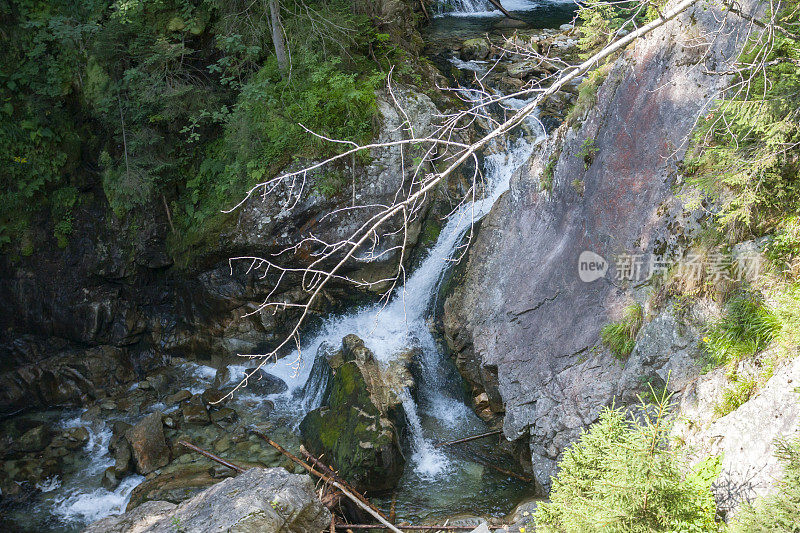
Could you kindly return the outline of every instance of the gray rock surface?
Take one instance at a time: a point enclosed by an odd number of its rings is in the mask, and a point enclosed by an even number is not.
[[[159,501],[146,502],[128,513],[103,519],[90,525],[83,533],[174,533],[178,531],[189,533],[211,533],[215,532],[238,533],[318,533],[330,525],[330,514],[315,496],[313,483],[309,477],[291,474],[281,468],[264,469],[253,468],[238,476],[221,481],[192,498],[178,505]]]
[[[493,405],[501,401],[505,407],[504,432],[508,439],[529,438],[535,479],[546,491],[562,450],[620,394],[630,396],[618,383],[638,381],[634,369],[626,376],[624,367],[599,346],[601,326],[617,317],[631,296],[624,283],[615,280],[614,256],[621,253],[645,254],[671,246],[676,236],[669,226],[681,214],[671,195],[685,136],[692,130],[696,117],[710,104],[727,80],[704,70],[721,70],[737,55],[736,20],[727,20],[731,33],[707,46],[690,46],[693,37],[718,28],[720,13],[704,5],[694,8],[635,44],[619,57],[597,95],[597,103],[578,129],[562,127],[541,152],[512,179],[510,191],[501,197],[483,223],[471,250],[465,280],[446,301],[444,321],[446,336],[464,374],[475,387],[485,389]],[[587,249],[603,256],[611,265],[605,277],[586,284],[578,277],[578,256]],[[540,178],[551,153],[557,154],[551,192],[542,190]],[[642,365],[656,354],[641,353]],[[596,149],[595,156],[586,157],[587,145]]]
[[[734,511],[741,502],[751,502],[756,498],[776,491],[775,481],[781,479],[783,468],[775,456],[777,440],[795,437],[800,426],[800,356],[778,367],[769,381],[748,401],[732,412],[720,418],[715,417],[714,408],[726,384],[723,369],[701,377],[688,387],[681,400],[680,407],[681,416],[674,430],[675,435],[686,442],[697,458],[722,454],[722,473],[713,488],[720,508],[723,512]]]

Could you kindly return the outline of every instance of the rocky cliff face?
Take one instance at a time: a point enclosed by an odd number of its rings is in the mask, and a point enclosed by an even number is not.
[[[684,212],[673,194],[687,135],[692,131],[696,118],[726,84],[726,78],[708,71],[723,71],[737,55],[742,21],[729,19],[718,38],[707,42],[700,37],[720,28],[721,12],[698,6],[630,47],[617,59],[597,94],[597,102],[579,126],[563,125],[512,181],[511,188],[484,221],[471,251],[464,281],[445,303],[444,319],[445,333],[464,375],[478,388],[485,389],[496,411],[505,410],[504,431],[507,439],[529,438],[533,472],[539,485],[547,491],[560,454],[607,405],[632,401],[654,377],[662,379],[672,370],[671,387],[681,389],[700,372],[695,360],[696,337],[681,333],[673,317],[664,314],[641,332],[653,341],[642,343],[626,362],[617,361],[600,343],[600,328],[618,315],[622,307],[638,295],[633,285],[624,283],[613,262],[617,254],[663,253],[681,247],[680,229],[691,227],[698,215]],[[607,275],[590,283],[580,280],[577,260],[584,250],[601,255],[610,265]],[[540,181],[548,161],[555,161],[551,191],[545,191]]]

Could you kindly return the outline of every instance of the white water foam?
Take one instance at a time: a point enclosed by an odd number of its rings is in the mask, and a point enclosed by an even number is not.
[[[439,2],[438,11],[438,15],[444,15],[466,17],[503,17],[504,15],[501,11],[496,9],[488,0],[448,0]],[[509,12],[530,10],[540,5],[540,2],[529,0],[500,0],[501,5]]]
[[[508,152],[494,154],[486,158],[484,165],[486,176],[486,193],[482,199],[466,203],[451,215],[441,232],[436,243],[419,266],[386,306],[372,305],[341,316],[327,319],[320,330],[303,348],[305,363],[302,368],[287,373],[288,366],[280,361],[267,370],[286,380],[292,390],[303,386],[310,370],[312,357],[323,342],[340,345],[342,337],[354,333],[362,338],[377,360],[386,364],[411,347],[421,348],[420,362],[424,370],[419,390],[425,401],[426,413],[448,427],[456,426],[469,415],[469,408],[462,402],[448,395],[443,371],[440,367],[441,354],[427,323],[431,304],[441,279],[452,259],[460,254],[463,237],[473,224],[487,214],[498,197],[508,189],[512,173],[530,158],[535,143],[523,139],[515,142]],[[449,461],[443,453],[435,448],[425,435],[420,419],[417,405],[407,391],[402,391],[401,397],[408,421],[413,451],[412,461],[416,474],[425,477],[434,477],[448,469]],[[538,122],[532,120],[529,126],[538,131]],[[543,130],[537,141],[545,137]]]
[[[124,512],[133,489],[143,481],[144,477],[138,475],[126,477],[114,491],[109,491],[104,488],[100,488],[90,492],[79,490],[73,491],[58,501],[53,512],[69,522],[78,521],[89,523],[111,515]]]
[[[112,435],[112,429],[105,425],[98,429],[88,424],[89,438],[82,451],[86,460],[86,466],[67,481],[61,482],[54,480],[49,486],[52,497],[52,513],[67,523],[72,522],[87,523],[114,514],[124,512],[133,489],[145,479],[141,476],[136,475],[126,477],[115,490],[111,491],[101,487],[87,492],[87,487],[97,487],[105,469],[114,464],[108,448]],[[79,416],[65,420],[61,425],[66,428],[84,425]]]

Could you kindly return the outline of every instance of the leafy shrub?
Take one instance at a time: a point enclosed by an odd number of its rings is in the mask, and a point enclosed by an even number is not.
[[[554,478],[549,502],[540,504],[535,514],[536,532],[602,531],[607,532],[705,532],[721,530],[716,520],[716,503],[710,488],[721,469],[721,457],[710,457],[691,470],[676,450],[668,448],[669,425],[666,414],[670,397],[664,394],[653,408],[642,405],[635,418],[639,421],[629,419],[622,409],[606,409],[588,431],[584,431],[578,441],[565,451],[559,465],[558,475]]]
[[[780,330],[780,323],[773,311],[764,305],[762,296],[756,294],[745,294],[733,298],[727,302],[725,315],[720,319],[710,324],[703,340],[709,364],[719,366],[740,360],[744,357],[753,355],[766,347]]]
[[[375,90],[384,81],[381,73],[362,75],[350,72],[338,57],[326,59],[309,51],[295,53],[291,78],[283,79],[276,60],[272,58],[242,88],[239,98],[224,121],[224,136],[207,145],[197,172],[188,182],[179,203],[181,208],[175,220],[181,228],[194,227],[237,199],[247,187],[269,178],[297,157],[311,158],[332,155],[342,145],[331,145],[306,132],[299,124],[327,137],[363,142],[371,138],[376,110]],[[333,171],[318,179],[315,189],[323,196],[335,195],[348,181],[342,172]]]
[[[643,314],[641,305],[635,303],[626,307],[623,312],[622,320],[606,324],[601,331],[601,338],[604,344],[610,349],[612,354],[619,359],[624,359],[631,353],[635,345],[635,337],[641,327],[643,320]]]
[[[783,462],[785,467],[783,479],[779,483],[779,492],[774,495],[764,497],[753,505],[744,505],[731,525],[730,530],[735,533],[777,533],[781,532],[796,533],[800,522],[800,440],[796,439],[790,442],[779,441],[776,456]]]

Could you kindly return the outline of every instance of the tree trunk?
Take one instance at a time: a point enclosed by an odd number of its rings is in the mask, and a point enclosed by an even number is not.
[[[271,25],[271,33],[279,68],[282,74],[285,75],[288,69],[288,60],[286,50],[286,46],[280,16],[278,0],[269,0],[269,5]]]

